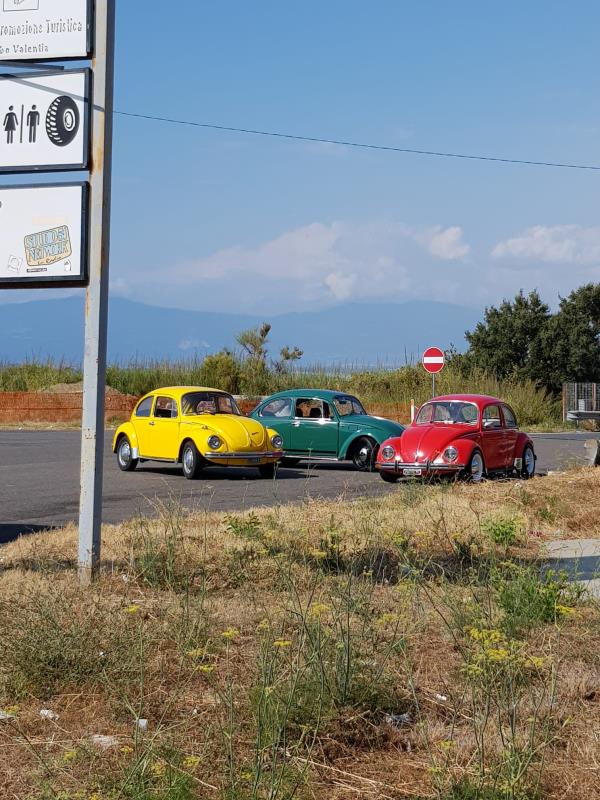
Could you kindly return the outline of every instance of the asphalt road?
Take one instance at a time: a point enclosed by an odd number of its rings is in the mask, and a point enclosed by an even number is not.
[[[138,513],[154,513],[158,503],[175,498],[191,509],[238,510],[253,506],[265,506],[297,502],[306,497],[325,498],[373,496],[395,491],[394,485],[385,484],[376,473],[358,473],[348,465],[321,465],[315,468],[302,465],[292,469],[280,469],[276,481],[262,480],[255,469],[210,468],[197,482],[187,482],[176,467],[147,462],[132,473],[120,473],[110,448],[111,436],[107,434],[104,474],[104,522],[118,523]],[[0,543],[9,541],[22,533],[61,526],[78,518],[80,431],[0,430]],[[589,463],[590,448],[585,446],[586,440],[597,439],[598,435],[587,433],[534,435],[539,473],[577,463]]]

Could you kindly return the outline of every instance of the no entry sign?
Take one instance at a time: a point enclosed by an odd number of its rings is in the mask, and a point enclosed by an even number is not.
[[[445,365],[445,356],[443,351],[436,347],[430,347],[424,352],[422,362],[424,367],[427,372],[434,375],[442,371]]]

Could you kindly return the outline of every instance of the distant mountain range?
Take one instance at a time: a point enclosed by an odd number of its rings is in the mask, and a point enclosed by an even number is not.
[[[124,362],[134,359],[178,359],[215,352],[225,347],[234,347],[236,333],[266,321],[272,323],[271,350],[276,354],[283,345],[298,346],[304,351],[303,363],[373,365],[380,363],[395,365],[419,358],[424,349],[432,344],[447,349],[452,343],[459,351],[465,348],[464,332],[473,328],[482,315],[475,309],[449,304],[418,301],[401,304],[365,304],[349,303],[313,312],[299,312],[262,316],[181,310],[146,305],[119,298],[111,298],[109,332],[109,360]],[[80,296],[64,299],[0,305],[0,361],[18,362],[27,358],[55,358],[77,363],[81,360],[83,345],[83,301]]]

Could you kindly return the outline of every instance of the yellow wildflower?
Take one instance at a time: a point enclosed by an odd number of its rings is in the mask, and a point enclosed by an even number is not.
[[[133,604],[131,605],[125,609],[126,613],[132,614],[132,615],[137,613],[139,609],[139,605]]]
[[[198,667],[198,671],[199,671],[206,674],[211,674],[214,670],[215,669],[213,665],[212,665],[205,664]]]
[[[454,745],[454,742],[451,740],[444,740],[439,743],[440,748],[445,751],[449,751]]]
[[[131,746],[125,745],[120,748],[121,753],[125,754],[126,755],[130,754],[134,752],[134,750]]]
[[[223,638],[229,641],[233,641],[239,634],[239,632],[237,629],[230,627],[221,633]]]
[[[74,750],[69,750],[64,753],[63,758],[63,763],[68,764],[75,760],[77,756],[77,752]]]
[[[257,631],[262,632],[269,630],[270,626],[269,620],[265,618],[265,619],[261,620],[257,626]]]
[[[543,668],[546,662],[546,659],[542,657],[528,656],[528,661],[532,666],[538,669]]]
[[[497,648],[487,648],[486,655],[490,661],[496,662],[507,661],[510,657],[510,652],[506,648],[501,647]]]
[[[308,617],[320,617],[328,613],[332,609],[329,605],[322,603],[314,603],[310,608],[308,612]]]
[[[184,758],[183,763],[184,768],[193,770],[193,769],[197,768],[200,763],[200,757],[196,756],[188,756]]]
[[[383,627],[397,623],[399,620],[399,616],[396,614],[389,613],[385,613],[379,617],[377,621],[377,624]]]
[[[152,763],[151,768],[152,775],[156,777],[160,777],[164,775],[166,771],[166,764],[164,760],[160,759]]]
[[[557,615],[562,616],[569,616],[575,614],[576,610],[575,608],[562,605],[556,605],[556,611]]]
[[[311,554],[313,557],[319,560],[323,560],[328,557],[326,556],[328,555],[326,551],[320,550],[313,550]]]
[[[241,778],[244,780],[248,781],[252,779],[254,773],[247,771],[241,773]]]
[[[278,639],[273,642],[273,647],[280,648],[286,648],[291,646],[292,642],[289,640],[282,639]]]
[[[187,656],[193,659],[199,659],[204,657],[206,652],[204,648],[195,648],[187,651]]]

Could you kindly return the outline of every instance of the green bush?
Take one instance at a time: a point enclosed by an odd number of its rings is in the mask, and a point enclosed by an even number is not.
[[[507,515],[500,513],[485,517],[481,524],[483,531],[494,544],[507,548],[516,543],[522,531],[522,521],[513,515]]]
[[[582,598],[582,589],[579,584],[570,582],[567,573],[548,570],[542,577],[535,568],[521,566],[514,564],[507,564],[499,571],[494,580],[497,601],[504,614],[503,627],[509,636],[517,635],[541,624],[556,623],[562,618],[567,617]]]

